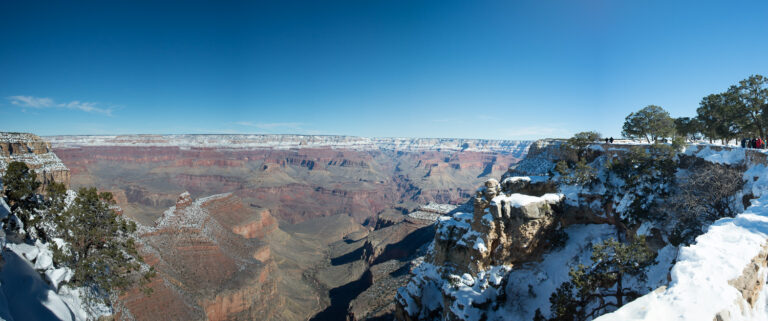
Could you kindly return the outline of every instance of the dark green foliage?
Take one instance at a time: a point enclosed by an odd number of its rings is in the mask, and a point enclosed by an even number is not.
[[[14,161],[9,164],[3,177],[3,182],[4,192],[9,202],[11,212],[17,216],[21,220],[25,227],[29,224],[34,210],[38,208],[39,204],[36,193],[41,184],[37,179],[35,172],[29,168],[25,163]]]
[[[599,142],[601,138],[601,134],[594,131],[586,131],[577,133],[572,137],[568,139],[568,144],[578,149],[583,149],[587,147],[591,144]]]
[[[753,75],[748,78],[740,81],[738,86],[732,86],[728,91],[729,96],[731,96],[738,113],[745,116],[742,120],[745,123],[741,124],[745,131],[750,131],[761,137],[765,137],[766,133],[766,123],[768,120],[768,78],[760,75]]]
[[[111,207],[114,202],[111,193],[98,193],[95,188],[81,188],[73,204],[56,219],[58,230],[62,232],[61,237],[70,245],[64,249],[56,249],[54,259],[58,264],[72,268],[75,274],[70,282],[76,286],[84,286],[92,291],[90,299],[100,300],[106,304],[110,304],[115,295],[133,286],[136,281],[148,282],[154,271],[139,274],[141,258],[136,249],[132,235],[136,229],[135,223],[124,219],[116,214]]]
[[[626,117],[622,133],[625,137],[632,138],[645,138],[648,143],[655,142],[663,138],[672,136],[675,131],[675,127],[674,120],[670,117],[669,113],[659,106],[650,105],[636,112],[632,113]]]
[[[641,281],[645,281],[647,269],[655,263],[656,253],[649,249],[643,237],[637,237],[628,243],[624,243],[611,239],[593,246],[592,265],[580,265],[569,273],[570,281],[562,284],[550,297],[552,316],[549,320],[587,320],[619,308],[628,302],[636,298],[641,294],[625,286],[624,281],[630,276]]]
[[[765,138],[768,121],[768,79],[760,75],[753,75],[741,81],[724,92],[707,96],[703,98],[697,111],[697,119],[700,124],[700,132],[711,139],[722,139],[726,140],[757,136]]]
[[[586,131],[577,133],[560,146],[562,150],[561,159],[565,160],[571,164],[583,158],[590,159],[589,150],[588,149],[589,145],[600,142],[601,134],[593,131]]]
[[[586,185],[591,183],[596,179],[597,171],[586,163],[586,162],[583,158],[578,161],[571,164],[565,161],[561,161],[556,164],[555,171],[561,175],[560,182],[569,185]]]
[[[657,207],[657,202],[669,194],[669,188],[674,182],[676,172],[678,168],[677,151],[673,146],[662,144],[654,144],[646,148],[642,146],[632,147],[624,157],[611,159],[606,164],[609,176],[614,176],[625,183],[623,186],[612,186],[611,183],[617,181],[609,177],[606,181],[607,194],[603,196],[605,200],[623,199],[627,195],[633,199],[625,213],[619,213],[624,224],[634,225],[646,220],[660,218],[661,213]]]
[[[701,122],[697,118],[683,117],[679,117],[674,120],[675,128],[677,136],[679,136],[687,140],[696,140],[697,136],[702,130]]]
[[[739,108],[733,92],[727,92],[725,93],[709,95],[703,98],[697,110],[697,118],[702,125],[702,132],[708,137],[715,139],[723,139],[728,140],[737,138],[745,128],[746,124],[748,120],[742,108]]]

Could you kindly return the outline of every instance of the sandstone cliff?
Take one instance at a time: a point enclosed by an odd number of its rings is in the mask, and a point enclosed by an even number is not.
[[[57,182],[62,183],[69,187],[70,181],[70,171],[52,151],[50,143],[33,134],[0,132],[0,175],[3,174],[8,163],[15,161],[23,162],[36,172],[38,179],[42,184],[41,190],[45,190],[45,186],[52,182]]]

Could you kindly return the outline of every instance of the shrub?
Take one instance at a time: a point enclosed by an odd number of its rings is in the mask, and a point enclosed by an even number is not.
[[[704,163],[700,166],[693,167],[690,175],[679,182],[677,192],[670,197],[667,203],[667,211],[674,214],[675,225],[671,234],[670,240],[676,245],[681,244],[690,244],[694,238],[702,233],[704,228],[719,218],[735,216],[737,209],[733,206],[738,203],[738,192],[742,189],[744,184],[741,171],[728,166]]]

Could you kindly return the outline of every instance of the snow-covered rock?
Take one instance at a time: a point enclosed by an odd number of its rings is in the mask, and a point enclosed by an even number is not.
[[[483,210],[480,221],[474,218],[478,214],[458,213],[439,222],[435,240],[426,261],[412,272],[412,280],[397,292],[397,319],[405,320],[531,320],[537,308],[546,316],[551,315],[549,297],[561,284],[569,279],[568,271],[580,263],[589,264],[592,245],[616,234],[615,223],[624,220],[631,223],[630,212],[656,202],[664,202],[663,196],[672,188],[668,179],[661,179],[659,171],[651,170],[630,182],[606,172],[605,159],[621,157],[636,146],[611,146],[589,149],[599,155],[590,166],[598,169],[596,180],[588,186],[560,185],[560,193],[541,196],[524,195],[505,192],[503,187],[529,183],[529,179],[518,176],[530,173],[544,175],[553,168],[558,152],[552,143],[534,144],[528,157],[506,175],[499,187],[492,181],[481,188],[475,198]],[[637,222],[631,232],[646,236],[657,255],[656,262],[647,270],[645,279],[628,278],[623,285],[645,295],[616,311],[602,316],[599,320],[768,320],[768,289],[765,285],[768,274],[768,152],[720,146],[695,145],[687,148],[684,155],[722,166],[735,166],[744,171],[744,189],[735,197],[739,202],[733,208],[743,208],[741,202],[752,198],[749,207],[735,217],[718,220],[690,246],[678,248],[670,244],[667,235],[671,228],[652,220]],[[487,265],[467,270],[449,260],[439,260],[444,240],[455,240],[451,248],[454,254],[474,248],[472,255],[465,255],[470,263],[482,260],[483,254],[501,247],[500,243],[488,240],[487,234],[506,235],[512,222],[504,222],[504,229],[494,232],[475,227],[509,217],[534,218],[538,215],[511,215],[518,209],[540,201],[554,202],[565,198],[563,224],[588,223],[567,226],[564,230],[569,237],[565,246],[542,255],[537,260]],[[678,177],[685,177],[694,167],[679,171]],[[511,248],[520,242],[503,245]]]

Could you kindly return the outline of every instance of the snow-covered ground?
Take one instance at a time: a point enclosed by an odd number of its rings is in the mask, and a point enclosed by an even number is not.
[[[2,258],[0,265],[0,320],[12,321],[29,320],[60,320],[83,321],[110,314],[112,310],[102,305],[93,306],[90,312],[85,310],[80,294],[81,289],[75,289],[63,284],[71,279],[73,272],[67,268],[56,268],[53,263],[53,255],[50,245],[37,241],[31,244],[15,241],[7,241],[5,231],[0,222],[0,254]],[[0,197],[0,218],[7,217],[10,213],[10,209],[4,199]],[[72,202],[74,191],[68,191],[67,205]],[[53,239],[59,247],[66,246],[62,239]]]
[[[671,271],[671,281],[666,289],[652,292],[626,305],[613,313],[602,316],[599,320],[711,320],[718,314],[731,320],[768,320],[767,302],[768,288],[763,287],[757,301],[752,308],[739,291],[728,282],[741,276],[748,265],[762,250],[768,238],[768,170],[764,164],[755,163],[749,164],[743,178],[746,182],[745,191],[753,193],[757,199],[742,213],[733,218],[720,219],[710,226],[706,233],[697,237],[694,244],[680,249],[676,263]],[[730,164],[741,164],[747,159],[745,150],[740,148],[717,151],[707,146],[702,148],[690,147],[686,153],[690,155],[695,155],[713,163]],[[759,279],[765,281],[767,271],[762,267],[756,272]]]

